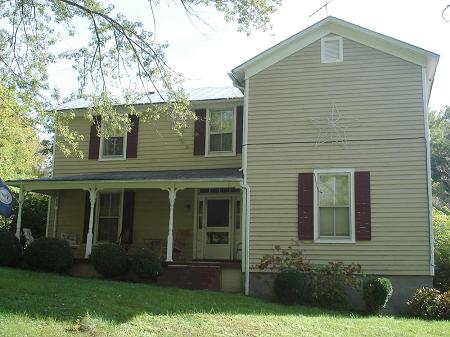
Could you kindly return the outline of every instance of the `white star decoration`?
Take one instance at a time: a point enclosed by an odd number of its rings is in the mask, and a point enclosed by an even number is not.
[[[345,148],[347,144],[347,130],[352,127],[356,125],[357,119],[350,118],[346,118],[342,117],[340,112],[335,104],[332,104],[331,108],[331,112],[330,116],[325,119],[321,118],[311,118],[310,120],[311,124],[315,127],[318,132],[318,135],[316,139],[316,146],[325,143],[337,143],[343,145]]]

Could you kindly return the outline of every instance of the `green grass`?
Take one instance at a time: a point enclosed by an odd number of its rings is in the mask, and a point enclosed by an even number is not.
[[[367,317],[355,315],[350,313],[298,306],[294,307],[283,306],[260,299],[214,292],[161,288],[149,285],[76,278],[5,268],[0,268],[0,336],[207,336],[347,336],[450,336],[450,321],[427,321],[396,317]]]

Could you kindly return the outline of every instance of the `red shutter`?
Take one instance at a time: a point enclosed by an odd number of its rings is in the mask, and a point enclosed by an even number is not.
[[[135,158],[137,157],[138,137],[139,121],[139,117],[135,115],[131,115],[130,117],[131,123],[131,129],[127,136],[127,158]]]
[[[370,172],[355,172],[355,232],[356,240],[371,240],[371,211],[370,188]]]
[[[94,159],[98,159],[99,157],[100,138],[98,135],[97,126],[100,127],[101,123],[101,116],[94,116],[94,122],[91,126],[90,133],[89,154],[88,158],[91,160]]]
[[[195,124],[194,127],[194,155],[204,155],[205,153],[205,148],[206,126],[206,109],[197,109],[199,110],[195,110],[196,118]]]
[[[300,240],[314,240],[314,175],[313,173],[299,173],[298,192],[298,236]]]
[[[132,244],[133,234],[134,211],[135,191],[125,191],[124,194],[123,206],[122,223],[121,243],[126,244]]]
[[[85,195],[85,203],[84,216],[84,220],[83,235],[82,242],[85,243],[87,242],[87,236],[89,228],[90,208],[90,203],[89,192],[86,192]]]
[[[242,153],[243,130],[243,106],[238,106],[236,110],[236,153]]]

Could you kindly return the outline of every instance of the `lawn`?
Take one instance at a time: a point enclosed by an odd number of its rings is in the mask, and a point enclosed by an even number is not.
[[[0,336],[207,336],[358,336],[450,336],[450,321],[426,321],[408,318],[390,317],[365,317],[349,313],[301,306],[291,307],[280,305],[256,298],[205,291],[194,291],[157,287],[149,285],[76,278],[5,268],[0,268]]]

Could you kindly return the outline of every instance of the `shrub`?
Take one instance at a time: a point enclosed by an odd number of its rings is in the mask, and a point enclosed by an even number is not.
[[[277,272],[290,270],[305,271],[311,271],[312,268],[309,261],[305,260],[303,256],[298,242],[294,242],[294,243],[288,246],[287,249],[282,249],[279,245],[275,246],[275,253],[266,255],[263,256],[260,262],[257,266],[260,270],[264,270],[277,271]]]
[[[71,248],[65,240],[61,240],[54,238],[49,238],[43,237],[35,240],[27,246],[24,252],[24,260],[29,267],[34,270],[38,270],[62,273],[62,272],[66,272],[73,266],[73,254]]]
[[[132,271],[140,278],[147,280],[152,280],[152,281],[156,280],[161,273],[162,269],[161,263],[158,257],[147,249],[142,248],[137,252],[133,258],[131,266]]]
[[[361,272],[361,265],[353,263],[348,265],[341,262],[329,262],[328,264],[317,267],[311,272],[311,299],[313,303],[326,306],[343,306],[346,302],[347,289],[359,289],[361,284],[360,279],[355,275]]]
[[[363,285],[363,296],[365,303],[366,309],[369,313],[376,314],[380,313],[385,307],[392,295],[393,290],[391,282],[388,278],[380,277],[378,278],[370,279],[365,281]]]
[[[274,291],[277,298],[281,303],[290,305],[295,304],[300,304],[305,303],[306,299],[307,291],[307,287],[306,276],[304,273],[294,270],[284,270],[275,277],[274,284]]]
[[[450,221],[447,216],[447,221],[439,223],[434,223],[435,251],[435,275],[433,281],[433,286],[442,292],[450,290]],[[434,221],[444,221],[439,218]]]
[[[127,271],[128,265],[128,258],[126,252],[120,245],[113,243],[102,243],[95,246],[94,247],[90,256],[90,259],[93,264],[96,271],[105,277],[113,277],[118,276],[123,274]]]
[[[4,230],[0,230],[0,252],[1,250],[0,259],[0,266],[15,266],[19,262],[22,252],[22,248],[19,241],[14,234],[8,231]]]
[[[430,319],[450,319],[450,291],[441,294],[439,290],[434,288],[421,288],[417,289],[413,298],[407,302],[407,305],[410,313],[414,316]]]

